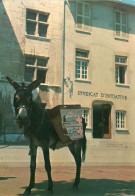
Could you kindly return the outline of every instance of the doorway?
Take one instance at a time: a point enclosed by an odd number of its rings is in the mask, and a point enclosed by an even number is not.
[[[111,105],[107,103],[108,104],[102,103],[100,103],[96,102],[98,103],[93,104],[93,138],[111,138]]]

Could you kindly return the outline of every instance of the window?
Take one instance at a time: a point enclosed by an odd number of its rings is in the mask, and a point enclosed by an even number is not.
[[[76,50],[76,71],[75,75],[76,79],[78,79],[87,80],[88,78],[88,64],[89,62],[88,57],[89,53],[88,51],[84,51]]]
[[[115,78],[116,84],[127,84],[127,57],[117,56],[115,56]]]
[[[125,129],[126,127],[126,112],[124,111],[116,111],[116,129]]]
[[[27,34],[32,35],[40,36],[41,37],[45,37],[47,36],[48,20],[49,14],[47,13],[38,12],[34,10],[30,10],[28,9],[26,13],[26,30]]]
[[[89,119],[88,121],[89,117],[89,110],[87,109],[82,109],[82,116],[83,116],[85,120],[86,126],[87,128],[89,125]]]
[[[127,13],[125,12],[116,10],[115,13],[115,26],[116,36],[119,37],[126,38],[127,36]]]
[[[30,82],[34,80],[39,78],[43,78],[42,84],[43,83],[45,83],[47,69],[48,58],[39,57],[31,56],[26,55],[25,58],[25,76],[24,74],[25,81]]]
[[[77,2],[76,5],[76,25],[77,29],[85,31],[90,31],[90,4],[88,3],[81,2]]]

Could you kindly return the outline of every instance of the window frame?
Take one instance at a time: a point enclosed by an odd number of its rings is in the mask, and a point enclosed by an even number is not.
[[[49,23],[48,24],[48,19],[50,14],[47,12],[38,11],[36,10],[27,8],[26,11],[26,34],[30,36],[34,36],[43,38],[47,38],[47,34]],[[28,23],[31,24],[35,24],[35,30],[34,34],[28,33],[28,28],[27,30],[28,26],[27,28]],[[44,37],[43,35],[40,35],[39,30],[41,25],[45,27],[46,28],[45,33]],[[34,18],[36,19],[33,19],[27,18],[28,13],[34,13],[36,17]],[[47,17],[47,21],[43,21],[39,19],[40,15],[43,15]]]
[[[128,57],[127,56],[115,55],[115,81],[116,85],[128,85]],[[120,68],[122,68],[122,66],[125,70],[124,77],[124,83],[120,82],[121,80],[120,72]],[[120,61],[123,57],[123,60],[125,57],[126,61],[127,62],[120,62]],[[116,62],[116,58],[120,58],[119,59],[119,62]],[[118,70],[119,71],[116,70],[117,68]]]
[[[123,110],[116,110],[115,115],[116,129],[117,130],[127,130],[127,111]],[[119,119],[118,121],[117,117],[119,113]],[[122,114],[123,115],[124,113],[124,120],[123,118]],[[119,127],[118,125],[119,122]],[[124,121],[124,125],[123,123]]]
[[[89,108],[82,108],[82,115],[85,120],[86,125],[87,123],[86,128],[88,128],[90,127],[89,114]],[[87,111],[86,114],[87,112],[86,117],[84,114],[86,110]]]
[[[89,77],[88,79],[89,73],[88,75],[89,70],[88,66],[89,68],[89,53],[88,49],[86,52],[86,50],[76,49],[75,58],[75,79],[78,80],[84,81],[88,81]],[[79,74],[79,73],[77,73],[77,71],[78,70],[77,67],[77,61],[80,62],[80,67],[79,71],[80,70],[80,77],[76,77],[78,76],[76,75]],[[87,57],[77,56],[77,52],[84,53],[88,54],[87,55]],[[85,68],[85,64],[86,66],[86,71]],[[83,65],[84,66],[84,70],[83,67]],[[85,77],[86,74],[86,79]],[[84,78],[83,76],[84,74]],[[83,64],[84,62],[84,65]]]
[[[87,2],[79,1],[81,2],[76,2],[76,19],[75,17],[76,21],[76,29],[80,31],[89,32],[90,32],[91,28],[90,30],[91,22],[91,7],[90,3],[85,3]],[[84,8],[85,5],[88,6],[89,10],[89,16],[85,16],[84,13]],[[79,3],[80,4],[82,4],[82,11],[83,13],[81,14],[80,15],[77,11]],[[89,19],[89,25],[86,26],[89,28],[85,29],[84,19],[87,19],[85,18]],[[79,16],[80,17],[82,18],[82,23],[78,23],[77,21]],[[78,25],[81,24],[82,28],[79,28]]]
[[[127,39],[128,37],[128,15],[127,11],[123,10],[115,9],[114,14],[115,12],[115,18],[114,16],[115,22],[115,35],[116,38]],[[125,19],[126,23],[125,24],[122,22],[122,18],[123,16],[121,15],[126,14],[126,21]],[[116,18],[116,13],[119,13],[120,15],[120,22],[115,21],[118,20]],[[119,26],[120,31],[118,31],[117,32],[117,27],[116,26]],[[123,29],[125,26],[125,30],[126,29],[124,33],[123,34]],[[119,36],[118,33],[119,32]]]
[[[24,76],[24,80],[27,82],[32,82],[30,81],[26,81],[25,76],[25,74],[26,68],[30,69],[34,69],[34,72],[32,81],[35,80],[38,78],[37,73],[38,75],[38,70],[44,70],[45,72],[45,81],[41,83],[43,84],[46,83],[46,77],[48,69],[47,63],[48,65],[48,60],[49,58],[48,57],[38,56],[31,55],[27,54],[25,54],[25,67]],[[46,64],[45,68],[44,66],[38,66],[38,59],[41,59],[47,61]],[[26,58],[33,58],[34,59],[35,57],[35,61],[34,64],[30,64],[26,63]]]

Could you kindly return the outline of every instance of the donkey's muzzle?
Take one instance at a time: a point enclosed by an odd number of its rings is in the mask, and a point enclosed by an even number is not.
[[[23,107],[19,107],[17,117],[18,121],[20,119],[21,120],[22,119],[23,120],[27,117],[28,113],[26,107],[22,106]]]

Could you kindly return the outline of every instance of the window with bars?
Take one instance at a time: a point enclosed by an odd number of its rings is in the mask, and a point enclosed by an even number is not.
[[[48,22],[49,13],[44,13],[33,10],[31,10],[27,9],[26,12],[26,30],[27,34],[32,35],[33,35],[41,37],[46,37],[47,35]]]
[[[82,116],[83,116],[85,120],[86,126],[87,128],[89,125],[89,109],[84,109],[83,107],[82,112]]]
[[[84,51],[76,50],[76,66],[75,75],[76,79],[78,79],[87,80],[88,78],[88,68],[89,58],[88,60],[89,51]]]
[[[126,112],[124,111],[116,111],[116,129],[125,129],[126,127]]]
[[[115,29],[116,35],[117,37],[126,38],[127,36],[127,13],[122,11],[116,10],[115,13]]]
[[[127,84],[127,57],[119,56],[115,56],[115,80],[116,84]]]
[[[77,2],[76,5],[76,27],[78,30],[89,31],[90,31],[90,5],[89,3],[81,2]]]
[[[46,58],[35,56],[26,55],[25,58],[25,73],[24,77],[25,81],[30,82],[34,80],[39,78],[43,78],[42,84],[43,83],[45,83],[47,70],[48,70],[47,66],[48,60],[48,58]]]

